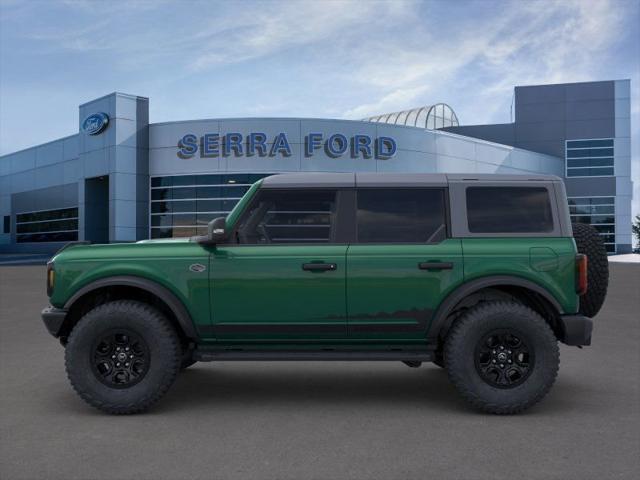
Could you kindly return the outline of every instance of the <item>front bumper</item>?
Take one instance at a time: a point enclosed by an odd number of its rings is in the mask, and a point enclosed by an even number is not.
[[[582,346],[591,345],[591,339],[593,327],[593,322],[590,318],[580,315],[565,315],[560,317],[562,333],[562,337],[560,340],[567,345],[574,346]]]
[[[44,309],[43,309],[41,313],[43,321],[46,327],[50,334],[57,338],[59,337],[63,327],[68,311],[64,309],[60,309],[50,306]]]

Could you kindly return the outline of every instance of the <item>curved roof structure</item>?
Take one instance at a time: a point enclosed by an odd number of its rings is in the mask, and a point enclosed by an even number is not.
[[[429,105],[418,108],[374,116],[363,119],[363,121],[375,122],[399,125],[420,127],[431,130],[447,127],[459,125],[457,116],[451,107],[444,103],[436,103],[438,104]]]

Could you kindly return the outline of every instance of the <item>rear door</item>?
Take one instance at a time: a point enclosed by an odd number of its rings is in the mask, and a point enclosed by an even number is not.
[[[369,340],[395,339],[402,340],[423,340],[435,310],[445,295],[461,282],[463,277],[461,240],[448,238],[446,188],[360,188],[356,193],[356,242],[349,247],[347,254],[347,312],[350,338]]]

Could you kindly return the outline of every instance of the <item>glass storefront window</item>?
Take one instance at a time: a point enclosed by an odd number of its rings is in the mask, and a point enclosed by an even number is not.
[[[227,215],[254,182],[272,173],[226,173],[224,174],[210,174],[152,177],[150,193],[151,204],[150,233],[151,238],[185,237],[205,234],[208,222],[215,218]]]
[[[573,177],[614,176],[614,144],[613,139],[594,139],[592,140],[570,140],[566,141],[566,150],[565,154],[566,166],[566,177]]]
[[[55,242],[74,241],[78,239],[78,207],[57,209],[29,212],[21,212],[16,215],[16,243],[44,242]]]
[[[616,253],[615,236],[615,197],[570,197],[568,199],[571,221],[577,223],[585,223],[593,226],[601,235],[608,253]]]

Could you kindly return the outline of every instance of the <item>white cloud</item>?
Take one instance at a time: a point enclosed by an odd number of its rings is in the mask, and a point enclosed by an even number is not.
[[[376,92],[381,100],[348,107],[343,115],[349,117],[380,113],[379,107],[395,110],[418,106],[401,102],[408,100],[401,92],[416,91],[422,86],[429,85],[423,92],[440,92],[453,82],[459,82],[472,75],[492,77],[490,82],[482,82],[483,86],[477,95],[483,99],[477,113],[485,116],[476,121],[488,121],[492,106],[502,105],[507,92],[515,85],[591,80],[601,71],[594,59],[595,53],[610,46],[618,38],[625,11],[609,0],[564,0],[549,2],[519,2],[500,4],[506,7],[489,23],[468,19],[456,26],[455,33],[442,42],[426,29],[420,29],[417,24],[409,25],[413,45],[387,38],[382,42],[367,43],[367,52],[378,51],[387,59],[384,70],[377,59],[357,66],[357,80],[364,87]],[[358,56],[371,59],[371,54]],[[420,43],[420,49],[411,47]]]
[[[395,89],[377,101],[357,106],[345,112],[343,117],[348,118],[359,119],[365,117],[372,112],[385,113],[390,113],[394,111],[398,105],[413,105],[417,99],[421,96],[428,90],[428,86],[418,86],[416,87]]]
[[[202,51],[189,66],[198,71],[224,64],[237,63],[261,57],[283,50],[293,50],[301,46],[314,44],[320,42],[328,42],[329,49],[333,40],[354,28],[365,26],[373,31],[380,20],[403,16],[406,11],[406,2],[402,1],[391,3],[340,1],[298,2],[279,3],[277,8],[250,9],[250,12],[245,12],[234,15],[233,30],[224,32],[203,30],[197,35]],[[208,48],[214,51],[207,54]],[[273,4],[261,4],[268,7]]]

